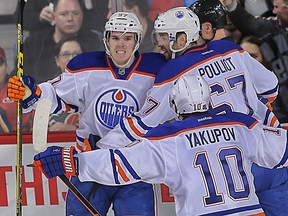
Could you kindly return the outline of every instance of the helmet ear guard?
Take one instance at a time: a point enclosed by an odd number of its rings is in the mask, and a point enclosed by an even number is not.
[[[209,107],[210,95],[210,89],[206,81],[199,75],[185,75],[178,78],[174,83],[172,87],[169,95],[169,99],[170,107],[173,109],[177,116],[184,114],[188,114],[200,112],[204,112],[208,111]]]

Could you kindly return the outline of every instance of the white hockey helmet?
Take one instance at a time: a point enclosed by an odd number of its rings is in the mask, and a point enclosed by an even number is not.
[[[157,33],[168,33],[168,34],[170,41],[170,48],[172,52],[178,52],[186,48],[191,42],[196,42],[199,38],[200,26],[200,22],[198,16],[192,11],[189,8],[185,7],[175,7],[159,15],[158,16],[154,23],[154,32]],[[180,32],[185,32],[187,36],[187,42],[184,48],[180,50],[175,50],[172,48],[173,44],[176,40],[176,35]]]
[[[136,46],[134,50],[135,51],[139,48],[142,38],[143,28],[138,18],[134,13],[128,12],[115,12],[109,19],[106,23],[105,26],[104,37],[103,39],[105,47],[107,54],[110,54],[107,44],[108,33],[112,31],[121,32],[124,34],[128,32],[131,33],[136,33],[136,37],[137,42]]]
[[[198,112],[206,112],[209,108],[210,93],[210,89],[206,81],[199,75],[185,75],[178,78],[174,83],[172,87],[169,95],[169,99],[170,105],[177,115],[178,116],[182,114],[186,114]]]

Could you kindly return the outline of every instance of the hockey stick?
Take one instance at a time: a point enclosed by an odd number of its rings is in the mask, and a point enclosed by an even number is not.
[[[21,100],[17,102],[17,123],[16,138],[17,142],[16,159],[16,214],[17,216],[21,216],[22,214],[22,105],[22,101]],[[23,73],[24,66],[23,57],[23,14],[25,3],[28,0],[19,0],[18,16],[17,27],[17,75],[19,78],[22,77]]]
[[[100,214],[94,207],[89,200],[87,200],[85,196],[79,191],[75,185],[70,182],[68,178],[64,175],[59,175],[61,176],[58,176],[62,181],[69,189],[78,199],[86,208],[92,215],[97,216],[101,216]]]
[[[33,136],[33,146],[35,150],[39,152],[43,151],[47,149],[47,139],[48,125],[50,112],[52,104],[51,100],[47,98],[43,98],[38,101],[34,116],[33,127],[32,138]]]
[[[47,136],[48,128],[49,116],[52,104],[52,102],[47,98],[43,98],[38,101],[34,117],[33,126],[33,130],[32,134],[33,140],[33,146],[35,150],[39,152],[42,151],[46,150],[47,146]],[[96,215],[100,216],[99,212],[98,212],[85,196],[73,185],[65,175],[60,175],[59,177],[63,182],[69,189],[78,199],[92,215],[96,216]]]

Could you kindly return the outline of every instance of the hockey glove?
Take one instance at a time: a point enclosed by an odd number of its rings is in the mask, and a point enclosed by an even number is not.
[[[41,95],[41,90],[32,77],[23,75],[21,79],[20,79],[16,76],[9,78],[8,85],[8,92],[7,94],[10,100],[16,101],[23,100],[22,105],[23,108],[26,109],[31,106],[35,104],[34,103],[38,101]]]
[[[77,153],[74,146],[68,147],[50,146],[44,151],[35,155],[34,158],[34,164],[47,178],[51,178],[65,174],[69,176],[75,176],[77,173],[77,165],[78,159],[76,156],[74,159],[73,155]]]

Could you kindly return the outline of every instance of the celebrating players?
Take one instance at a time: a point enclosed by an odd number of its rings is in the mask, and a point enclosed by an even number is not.
[[[204,79],[200,76],[185,75],[178,78],[173,84],[169,94],[169,103],[180,121],[163,124],[150,130],[145,136],[123,148],[117,149],[102,149],[73,155],[68,153],[74,148],[52,146],[45,151],[36,155],[34,164],[49,178],[69,172],[69,168],[79,175],[81,182],[94,181],[110,185],[125,185],[140,181],[146,181],[150,183],[164,183],[171,188],[175,199],[176,212],[178,216],[203,215],[264,215],[263,211],[255,193],[251,168],[253,162],[268,168],[288,166],[287,134],[287,130],[264,126],[251,116],[236,112],[219,115],[209,114],[208,110],[210,97],[210,88]],[[68,152],[66,163],[62,163],[63,159],[63,151]]]

